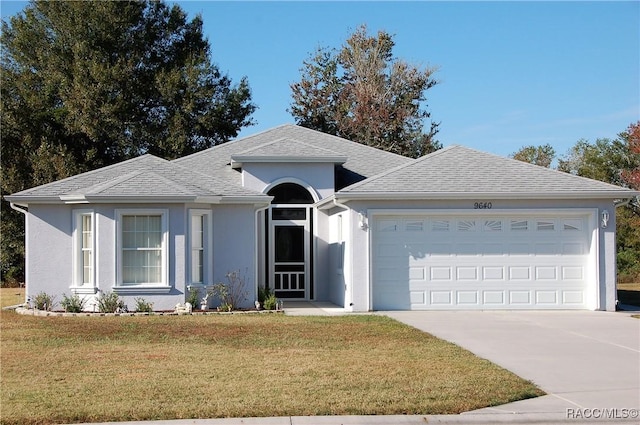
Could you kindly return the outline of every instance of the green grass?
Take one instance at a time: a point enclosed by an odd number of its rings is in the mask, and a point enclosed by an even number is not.
[[[193,418],[313,415],[386,414],[441,414],[456,413],[542,395],[533,384],[456,346],[385,317],[369,315],[334,317],[294,317],[279,315],[237,315],[110,317],[43,317],[21,316],[13,312],[1,312],[1,359],[0,422],[7,424],[33,424]]]
[[[24,303],[25,299],[25,288],[0,288],[0,308],[19,304]]]

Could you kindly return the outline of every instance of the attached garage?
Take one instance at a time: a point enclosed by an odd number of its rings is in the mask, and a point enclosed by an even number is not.
[[[616,307],[616,207],[639,193],[613,185],[458,146],[450,146],[337,191],[329,213],[343,214],[346,209],[350,230],[344,239],[345,254],[340,263],[338,284],[345,287],[345,304],[355,311],[380,310],[586,309],[615,311]]]
[[[596,264],[595,247],[596,213],[592,211],[538,211],[527,210],[489,213],[422,212],[372,215],[371,241],[372,255],[372,306],[374,310],[480,309],[592,309],[596,307]]]

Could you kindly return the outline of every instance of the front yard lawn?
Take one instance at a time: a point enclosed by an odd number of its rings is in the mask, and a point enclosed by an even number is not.
[[[337,317],[293,317],[273,314],[239,315],[116,317],[43,317],[21,316],[13,312],[2,312],[0,318],[1,334],[1,422],[5,424],[32,424],[194,418],[308,415],[391,414],[451,414],[543,395],[533,384],[456,346],[385,317],[370,315],[356,315]]]

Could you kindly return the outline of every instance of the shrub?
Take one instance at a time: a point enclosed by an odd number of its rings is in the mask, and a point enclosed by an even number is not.
[[[264,306],[265,301],[271,294],[271,292],[269,288],[265,288],[264,286],[259,286],[258,289],[258,300],[260,304]]]
[[[264,301],[263,306],[264,309],[269,310],[275,310],[277,307],[278,300],[275,295],[276,294],[270,293],[269,294]]]
[[[153,303],[148,302],[143,298],[135,298],[136,305],[135,310],[137,312],[144,312],[149,313],[153,312]]]
[[[63,298],[61,302],[61,306],[63,307],[66,312],[75,313],[79,313],[83,311],[86,303],[86,299],[81,299],[77,294],[67,297],[66,294],[63,294]]]
[[[55,296],[50,295],[43,292],[38,293],[32,300],[33,304],[36,309],[41,310],[51,311],[54,307],[56,305],[55,300]]]
[[[194,287],[193,287],[189,289],[189,294],[187,298],[186,302],[190,303],[194,309],[198,307],[199,305],[200,298],[199,293],[199,289]]]
[[[100,312],[105,313],[113,313],[121,311],[126,311],[127,308],[123,300],[121,300],[117,294],[112,292],[102,292],[98,300],[98,308]]]
[[[248,292],[246,289],[246,281],[243,275],[241,275],[239,271],[228,272],[226,276],[228,281],[227,283],[222,283],[222,282],[214,284],[210,291],[211,294],[219,299],[221,303],[220,309],[227,311],[230,311],[238,308],[242,302],[247,299]]]

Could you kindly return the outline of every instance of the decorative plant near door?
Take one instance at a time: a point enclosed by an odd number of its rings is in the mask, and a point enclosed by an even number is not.
[[[258,300],[261,306],[266,310],[276,310],[277,308],[278,300],[275,295],[270,289],[263,286],[258,286]]]
[[[248,294],[245,277],[239,271],[233,271],[226,274],[227,279],[226,283],[221,282],[214,284],[210,290],[211,295],[212,295],[219,299],[221,303],[219,310],[224,311],[231,311],[239,308],[240,304],[247,299]]]

